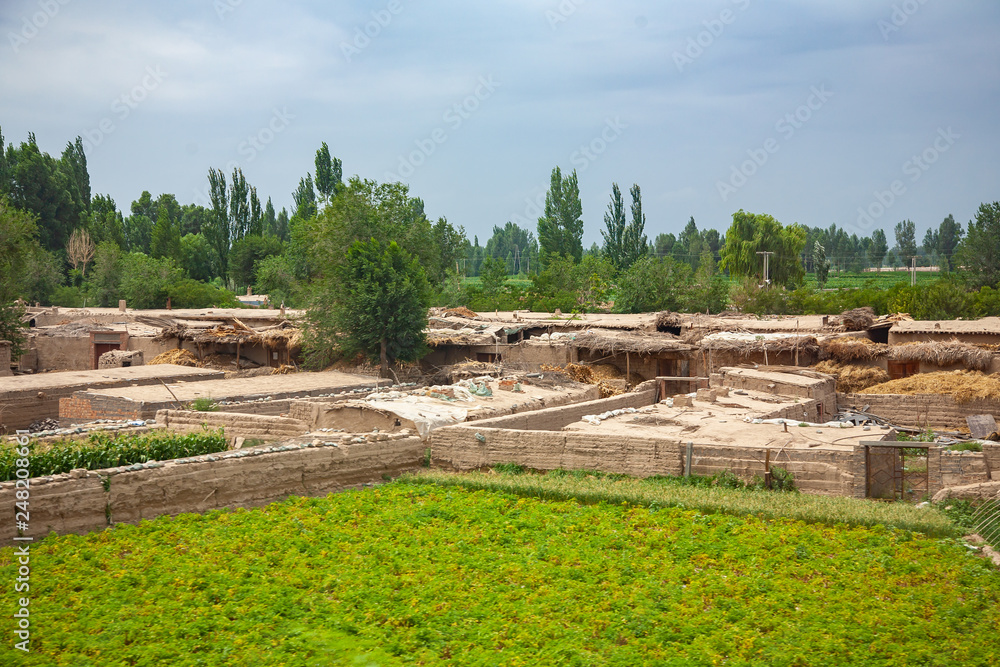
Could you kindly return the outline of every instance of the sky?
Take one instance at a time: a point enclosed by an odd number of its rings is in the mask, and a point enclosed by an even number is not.
[[[599,243],[613,183],[641,186],[647,236],[680,231],[692,216],[700,228],[727,229],[737,210],[771,214],[783,224],[837,225],[861,236],[892,227],[904,218],[915,221],[919,236],[950,214],[966,224],[982,203],[1000,199],[997,152],[1000,142],[1000,4],[992,0],[685,1],[499,0],[490,3],[396,0],[279,3],[262,0],[180,0],[173,2],[53,0],[4,0],[0,5],[0,125],[6,142],[21,143],[33,131],[42,149],[56,156],[78,135],[85,141],[93,192],[110,194],[125,213],[144,190],[206,205],[208,168],[241,169],[263,199],[291,209],[292,191],[307,172],[322,141],[343,161],[345,176],[407,183],[432,220],[443,216],[485,244],[495,226],[511,220],[534,231],[553,167],[579,174],[586,244]]]

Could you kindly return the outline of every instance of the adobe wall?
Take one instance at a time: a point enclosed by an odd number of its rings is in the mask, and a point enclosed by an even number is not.
[[[81,471],[30,480],[30,535],[39,538],[51,532],[80,534],[103,529],[113,523],[134,523],[159,516],[193,512],[202,513],[213,509],[261,506],[291,496],[324,496],[333,492],[375,483],[421,467],[426,446],[416,437],[386,441],[333,445],[292,445],[256,448],[156,463],[94,471]],[[0,507],[5,508],[8,518],[0,522],[0,540],[8,541],[15,536],[15,482],[2,482],[0,486]]]
[[[970,451],[962,452],[942,450],[940,454],[940,461],[938,465],[938,475],[935,479],[939,478],[938,487],[934,489],[934,493],[942,488],[967,485],[991,480],[990,471],[983,453]]]
[[[230,441],[239,436],[248,439],[277,440],[303,435],[310,430],[308,424],[300,420],[285,417],[223,412],[205,412],[186,410],[160,410],[155,413],[156,423],[172,430],[185,431],[200,431],[206,428],[211,430],[222,428],[225,436]]]
[[[37,357],[35,367],[38,372],[47,371],[74,371],[91,370],[92,366],[91,350],[89,337],[81,337],[36,335],[32,337]]]
[[[0,340],[0,377],[8,376],[12,375],[11,367],[11,346],[10,342],[4,340]]]
[[[641,477],[683,474],[687,443],[665,438],[593,434],[568,431],[533,431],[484,428],[484,421],[473,424],[451,426],[435,430],[431,437],[433,465],[460,470],[480,469],[503,463],[516,463],[535,470],[582,469],[625,474]],[[808,493],[865,497],[865,449],[858,447],[852,451],[812,450],[783,450],[772,454],[771,466],[783,466],[793,474],[798,488]],[[764,475],[765,450],[757,448],[694,443],[692,461],[692,474],[711,475],[727,470],[747,479]]]
[[[218,371],[169,365],[159,365],[114,369],[75,371],[70,372],[19,376],[5,379],[0,387],[0,430],[26,429],[32,422],[42,419],[59,417],[60,399],[70,397],[74,392],[90,388],[117,388],[126,386],[159,384],[161,379],[168,382],[180,380],[188,382],[211,380],[223,377],[223,373]]]
[[[653,404],[656,399],[656,389],[639,392],[632,392],[604,399],[591,400],[558,407],[554,407],[475,421],[477,427],[498,429],[514,429],[544,431],[558,431],[564,426],[580,420],[586,415],[599,414],[611,410],[629,407],[639,408]],[[595,386],[587,392],[592,396],[599,395],[599,389]]]
[[[711,375],[711,386],[724,386],[733,389],[758,391],[788,397],[814,400],[823,410],[810,410],[810,420],[824,421],[833,417],[837,410],[837,394],[835,388],[835,379],[831,376],[815,378],[772,370],[762,369],[738,368],[724,368]]]
[[[866,405],[870,406],[867,411],[900,426],[915,428],[929,427],[953,430],[967,429],[966,417],[971,415],[988,414],[1000,416],[1000,401],[992,400],[981,400],[958,404],[952,397],[935,394],[903,395],[873,394],[838,394],[838,402],[842,409],[852,407],[862,410]]]

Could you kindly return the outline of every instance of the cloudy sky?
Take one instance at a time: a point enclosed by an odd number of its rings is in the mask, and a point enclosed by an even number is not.
[[[909,217],[921,233],[950,214],[965,223],[981,203],[1000,199],[997,152],[1000,147],[1000,4],[992,0],[842,0],[824,3],[800,0],[631,1],[565,0],[302,2],[251,0],[181,0],[170,3],[68,0],[4,0],[0,5],[0,123],[6,142],[19,143],[34,131],[43,150],[57,155],[78,134],[86,140],[93,192],[110,193],[125,212],[143,190],[174,193],[182,203],[206,203],[207,169],[241,167],[252,185],[282,208],[325,140],[344,164],[345,175],[407,182],[433,219],[443,215],[485,243],[493,226],[511,220],[534,228],[552,167],[578,171],[586,226],[585,245],[599,240],[612,182],[641,185],[649,235],[679,231],[692,215],[700,227],[726,229],[735,210],[770,213],[781,222],[825,226],[835,223],[863,236]]]

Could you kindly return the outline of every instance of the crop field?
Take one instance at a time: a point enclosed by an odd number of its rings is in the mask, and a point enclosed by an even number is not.
[[[472,486],[435,473],[320,499],[294,498],[259,509],[165,518],[85,536],[51,536],[31,546],[31,653],[15,652],[9,639],[0,649],[0,665],[75,665],[987,665],[1000,663],[1000,574],[957,540],[884,525],[828,524],[753,514],[711,513],[688,506],[600,502],[595,490],[618,480],[594,480],[585,500],[545,498],[529,476],[493,475],[511,490],[487,489],[487,476],[471,477]],[[0,571],[7,582],[16,579],[17,562],[10,548],[0,550]],[[11,621],[14,595],[5,595],[2,616]],[[569,480],[552,479],[567,493]],[[849,505],[836,510],[850,519]]]
[[[897,284],[909,285],[911,280],[910,272],[885,270],[881,272],[830,272],[824,288],[829,289],[852,288],[863,288],[869,286],[887,289]],[[939,280],[943,274],[939,272],[917,271],[917,284],[926,284]],[[810,273],[805,276],[805,286],[815,288],[817,287],[816,274]]]

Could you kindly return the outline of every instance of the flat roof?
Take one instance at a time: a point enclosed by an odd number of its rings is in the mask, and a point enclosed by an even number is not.
[[[146,381],[160,379],[196,381],[210,381],[201,378],[220,378],[225,375],[222,371],[169,364],[160,364],[93,370],[53,372],[0,378],[0,400],[11,394],[25,391],[94,386],[135,381]]]

